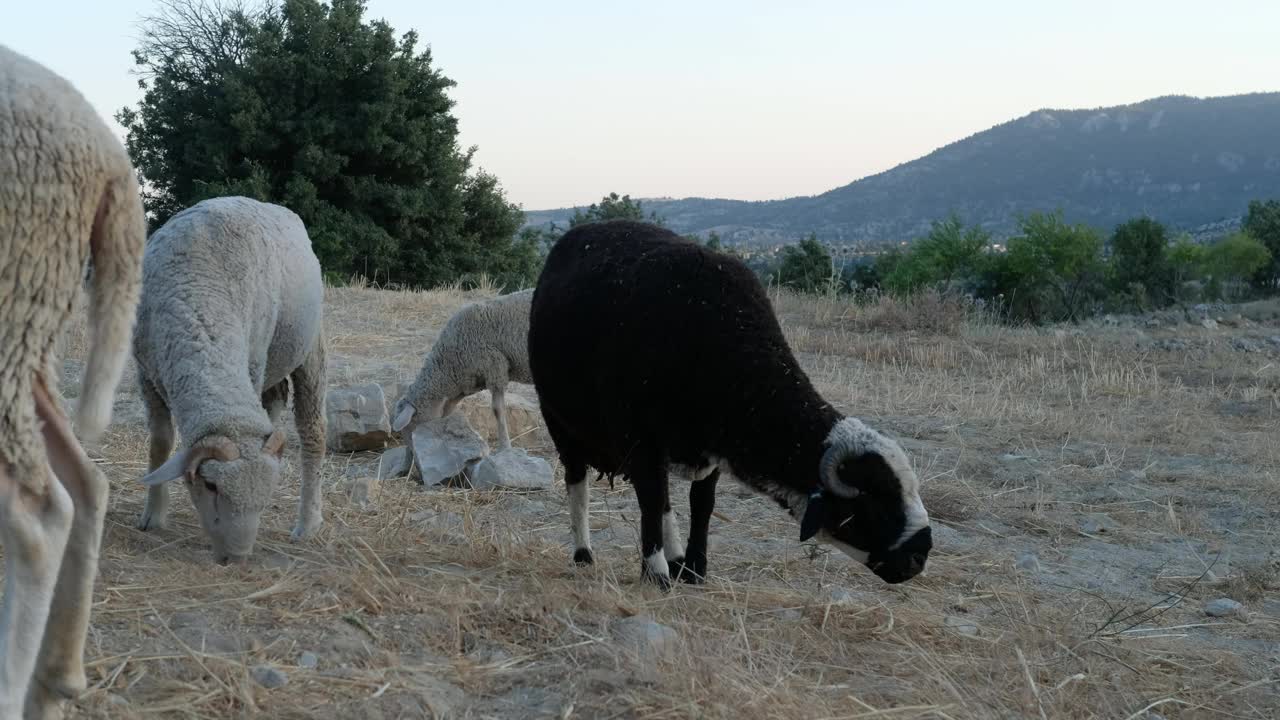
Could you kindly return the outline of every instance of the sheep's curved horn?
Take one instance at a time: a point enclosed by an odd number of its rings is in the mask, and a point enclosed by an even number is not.
[[[143,477],[140,482],[148,486],[160,485],[180,478],[189,473],[194,473],[204,461],[211,459],[227,462],[239,459],[239,450],[228,438],[221,438],[216,442],[182,450],[160,466]]]
[[[409,423],[416,412],[416,408],[411,404],[406,402],[402,406],[396,416],[392,424],[393,431],[398,432],[402,431]]]
[[[282,454],[286,439],[284,434],[281,430],[277,429],[264,441],[263,452],[280,458]]]
[[[845,483],[840,479],[838,470],[840,465],[850,454],[848,449],[837,444],[829,447],[824,453],[820,463],[820,475],[823,487],[829,490],[835,495],[849,499],[856,497],[860,494],[858,489]]]

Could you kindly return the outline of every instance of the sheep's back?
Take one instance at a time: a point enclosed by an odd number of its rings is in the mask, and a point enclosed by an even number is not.
[[[615,471],[638,443],[648,443],[668,454],[671,461],[696,465],[745,419],[761,393],[769,393],[772,374],[793,372],[794,362],[762,287],[748,268],[736,259],[702,248],[668,231],[641,223],[615,222],[577,228],[566,234],[549,255],[531,307],[529,345],[531,369],[544,414],[553,413],[591,456],[590,465]]]
[[[197,372],[227,382],[247,378],[251,387],[241,389],[246,399],[281,381],[300,364],[319,339],[324,289],[319,266],[300,218],[283,207],[240,197],[207,199],[175,215],[149,238],[144,261],[144,288],[135,335],[135,357],[164,396],[166,388]]]

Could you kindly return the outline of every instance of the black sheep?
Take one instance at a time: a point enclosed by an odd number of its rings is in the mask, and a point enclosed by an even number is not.
[[[771,496],[800,522],[802,542],[815,536],[860,561],[888,583],[904,582],[923,570],[932,543],[928,517],[918,495],[918,481],[901,446],[852,418],[845,418],[816,392],[787,345],[764,288],[744,263],[645,222],[613,221],[583,225],[568,231],[551,250],[533,295],[528,339],[530,368],[546,424],[565,469],[577,563],[592,563],[587,518],[587,468],[624,475],[633,484],[641,508],[642,575],[666,589],[672,576],[699,583],[706,575],[707,532],[720,470]],[[672,464],[694,469],[690,497],[690,540],[683,550],[668,498],[668,469]]]

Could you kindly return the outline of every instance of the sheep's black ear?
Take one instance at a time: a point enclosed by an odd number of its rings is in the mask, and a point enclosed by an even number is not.
[[[844,485],[860,493],[867,492],[877,495],[897,495],[901,493],[901,481],[884,457],[876,452],[868,452],[863,454],[845,459],[837,469],[838,480]]]
[[[801,542],[812,539],[821,528],[824,513],[822,493],[813,493],[808,499],[805,512],[801,522]]]

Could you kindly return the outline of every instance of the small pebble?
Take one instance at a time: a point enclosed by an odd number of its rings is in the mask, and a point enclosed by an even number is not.
[[[1228,598],[1220,598],[1207,602],[1203,609],[1207,615],[1214,617],[1229,617],[1243,614],[1244,610],[1244,606],[1238,602]]]
[[[250,670],[250,674],[254,681],[263,687],[269,689],[274,689],[282,687],[288,683],[288,676],[281,671],[273,667],[266,665],[260,665],[254,667]]]
[[[1015,562],[1015,567],[1020,570],[1027,572],[1038,573],[1041,569],[1037,554],[1030,552],[1024,552],[1019,555]]]
[[[973,623],[967,619],[955,616],[947,616],[944,621],[944,625],[948,628],[962,635],[970,637],[976,637],[979,632],[978,627]]]
[[[854,604],[854,597],[847,589],[840,587],[835,587],[830,590],[830,603],[833,605],[842,606]]]
[[[318,667],[319,658],[315,653],[308,651],[303,651],[300,656],[298,662],[299,667],[307,669],[314,669]]]

